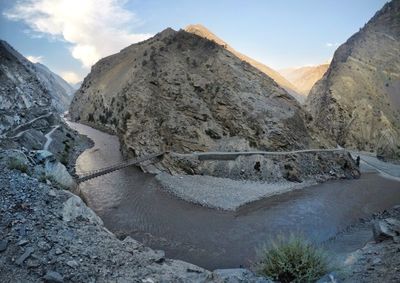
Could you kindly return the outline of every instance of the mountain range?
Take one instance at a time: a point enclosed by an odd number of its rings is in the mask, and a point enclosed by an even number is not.
[[[324,64],[309,66],[305,66],[297,68],[290,68],[279,70],[280,74],[282,74],[287,80],[293,84],[298,92],[304,95],[302,103],[303,102],[311,89],[316,82],[321,79],[329,67],[329,63]]]

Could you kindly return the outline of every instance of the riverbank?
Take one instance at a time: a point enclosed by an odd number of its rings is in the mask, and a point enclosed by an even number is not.
[[[339,233],[334,241],[343,241],[348,233],[357,233],[360,231],[369,231],[370,238],[367,244],[362,248],[348,254],[343,259],[343,265],[339,279],[343,282],[349,283],[356,282],[364,282],[368,283],[381,282],[400,282],[400,205],[397,205],[392,208],[382,211],[362,220],[356,224],[349,227],[341,233]]]
[[[252,202],[262,199],[311,186],[318,183],[315,181],[309,180],[301,183],[291,182],[284,180],[272,183],[249,181],[241,181],[224,178],[220,178],[211,176],[193,175],[177,175],[173,176],[165,173],[156,174],[156,178],[160,183],[162,188],[174,195],[186,201],[206,207],[230,211],[235,211],[240,207]]]
[[[267,152],[249,153],[241,152],[219,153],[167,154],[160,163],[172,165],[168,167],[170,174],[163,171],[159,171],[156,178],[164,189],[170,193],[186,201],[211,208],[233,211],[244,205],[263,199],[301,189],[331,180],[344,179],[358,179],[360,175],[359,169],[350,154],[342,150],[299,150],[301,151],[271,153]]]
[[[350,180],[334,180],[254,201],[233,211],[212,209],[179,199],[162,187],[154,175],[146,173],[135,167],[130,167],[100,177],[81,184],[80,188],[87,203],[103,220],[106,227],[122,239],[128,235],[149,247],[164,250],[169,258],[177,258],[212,270],[218,268],[249,267],[256,258],[256,250],[276,234],[299,232],[317,244],[325,241],[347,226],[356,222],[361,218],[397,204],[396,200],[400,199],[397,181],[385,179],[375,173],[362,174],[361,178]],[[120,151],[118,138],[81,124],[74,124],[77,130],[93,139],[95,143],[94,147],[84,152],[77,160],[77,172],[83,172],[103,168],[122,161],[123,157]],[[351,235],[352,241],[350,245],[346,243],[352,251],[362,247],[365,243],[363,239],[358,240],[358,236]],[[246,190],[242,190],[240,197],[246,197]],[[241,186],[244,182],[231,180]],[[290,182],[296,186],[303,183]],[[220,197],[223,202],[223,195],[223,189]],[[213,189],[212,185],[206,189]]]
[[[121,241],[105,228],[101,219],[76,196],[71,193],[43,183],[16,170],[10,170],[1,164],[0,169],[0,181],[1,187],[0,210],[1,214],[0,223],[0,274],[1,282],[36,282],[40,281],[51,282],[166,282],[224,282],[218,272],[213,273],[186,262],[166,258],[164,252],[150,249],[129,237]],[[246,275],[249,282],[269,282],[248,272]]]

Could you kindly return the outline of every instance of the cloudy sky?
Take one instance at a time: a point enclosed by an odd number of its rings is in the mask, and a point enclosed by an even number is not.
[[[46,65],[72,83],[82,80],[96,61],[105,56],[112,54],[129,45],[145,39],[168,27],[179,29],[194,23],[200,23],[204,25],[236,49],[276,69],[316,64],[326,61],[331,58],[336,48],[366,23],[387,1],[383,0],[251,0],[247,1],[237,0],[108,0],[0,0],[0,38],[7,41],[20,52],[34,62],[40,62]]]

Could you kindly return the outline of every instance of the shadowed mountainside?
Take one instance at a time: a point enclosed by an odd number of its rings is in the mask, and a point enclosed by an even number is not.
[[[361,150],[376,151],[379,155],[389,158],[400,158],[400,5],[400,0],[395,0],[386,4],[366,25],[339,47],[335,53],[331,64],[324,76],[311,90],[306,103],[308,109],[313,117],[314,125],[321,129],[321,133],[332,139],[342,146],[356,148]]]

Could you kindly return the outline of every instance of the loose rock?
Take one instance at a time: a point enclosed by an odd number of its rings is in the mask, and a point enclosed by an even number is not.
[[[53,271],[48,271],[44,277],[43,278],[45,282],[50,283],[60,283],[64,282],[62,275],[57,272]]]
[[[8,241],[6,240],[1,240],[0,243],[0,252],[2,252],[6,250],[8,245]]]
[[[34,249],[30,247],[28,247],[24,253],[16,260],[16,264],[21,265],[34,251]]]

